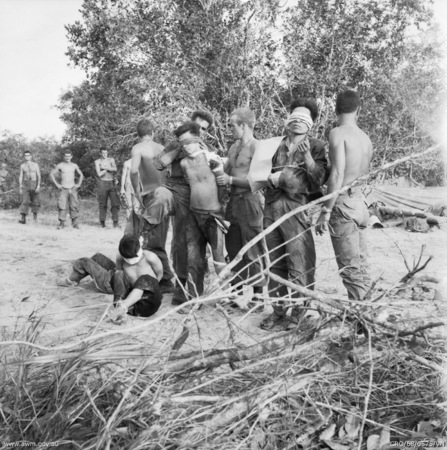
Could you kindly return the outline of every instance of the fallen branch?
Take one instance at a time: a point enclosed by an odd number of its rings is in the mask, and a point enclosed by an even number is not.
[[[404,336],[414,335],[424,330],[429,329],[430,329],[442,326],[447,326],[447,322],[446,321],[442,321],[440,322],[432,322],[425,325],[419,327],[414,330],[410,331],[398,331],[397,335],[400,337],[406,337]]]
[[[265,340],[246,348],[238,348],[234,347],[220,350],[213,350],[213,353],[198,360],[198,355],[196,354],[184,359],[169,362],[162,368],[168,373],[180,373],[200,370],[212,368],[225,364],[254,359],[266,354],[275,352],[289,346],[298,346],[307,342],[310,336],[313,336],[318,329],[314,327],[299,335],[296,330],[285,332],[273,338],[270,337]],[[313,340],[312,345],[320,344],[319,340]],[[150,369],[158,369],[158,367]]]
[[[286,396],[298,393],[306,387],[314,378],[316,374],[312,374],[293,379],[277,382],[239,401],[234,402],[231,406],[222,412],[213,416],[202,425],[197,427],[181,436],[178,441],[179,448],[184,448],[189,446],[196,445],[212,434],[218,432],[239,417],[243,417],[248,418],[251,414],[262,411],[268,404]]]

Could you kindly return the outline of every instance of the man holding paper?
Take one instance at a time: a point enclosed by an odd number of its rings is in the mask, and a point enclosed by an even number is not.
[[[321,141],[308,136],[311,129],[318,115],[318,107],[314,100],[300,98],[293,101],[290,108],[290,114],[286,121],[287,135],[260,142],[252,161],[248,178],[253,192],[265,186],[264,228],[268,227],[282,216],[322,195],[320,187],[325,183],[328,177],[327,160],[325,154],[325,144]],[[314,289],[316,257],[314,241],[310,227],[310,219],[306,211],[294,215],[266,236],[270,259],[273,264],[271,268],[272,273],[301,286]],[[296,305],[292,306],[291,317],[286,316],[287,308],[283,301],[274,305],[274,312],[261,323],[261,328],[268,330],[277,327],[288,328],[291,322],[298,324],[303,314],[303,309]],[[289,295],[286,287],[274,280],[269,280],[269,292],[271,297],[283,298],[289,296],[292,300],[301,297],[295,292]]]

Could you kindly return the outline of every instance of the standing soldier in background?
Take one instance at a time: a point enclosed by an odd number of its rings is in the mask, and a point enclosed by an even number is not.
[[[114,228],[119,228],[119,216],[120,204],[119,197],[116,191],[116,187],[114,181],[114,176],[117,172],[117,168],[113,157],[108,158],[108,151],[104,149],[101,152],[101,158],[96,160],[94,162],[97,175],[99,178],[97,195],[99,204],[99,216],[101,227],[105,229],[105,223],[107,211],[108,200],[110,197],[112,219]]]
[[[5,201],[5,200],[2,195],[6,190],[6,177],[8,176],[7,165],[4,161],[1,165],[0,174],[0,207]]]
[[[30,204],[32,208],[34,222],[37,221],[37,214],[40,207],[40,200],[39,195],[41,179],[40,169],[37,163],[32,161],[32,156],[30,151],[25,151],[24,155],[26,162],[22,163],[20,167],[19,186],[19,191],[23,196],[22,203],[19,210],[21,215],[19,223],[24,224],[26,223],[26,217],[29,211]]]
[[[317,234],[323,234],[329,226],[330,235],[341,277],[348,292],[348,299],[360,301],[364,299],[371,286],[372,282],[368,273],[367,252],[365,230],[368,224],[369,214],[362,191],[360,186],[356,186],[326,201],[323,205],[316,227]],[[332,130],[329,136],[329,154],[332,166],[328,184],[327,194],[335,192],[362,176],[368,174],[373,151],[370,138],[356,125],[360,110],[360,98],[357,92],[348,90],[338,94],[336,102],[336,112],[338,119],[338,126]],[[358,330],[362,330],[361,325]]]
[[[260,192],[252,193],[247,177],[257,141],[253,135],[254,126],[256,121],[255,114],[248,108],[242,108],[234,110],[230,117],[230,126],[233,136],[237,142],[229,149],[228,160],[225,165],[225,173],[217,177],[217,184],[231,186],[230,200],[226,209],[226,218],[231,224],[225,239],[226,247],[230,260],[234,259],[242,247],[263,231],[263,215],[262,196]],[[248,250],[243,256],[242,260],[234,267],[233,272],[240,272],[233,284],[239,283],[246,284],[246,280],[252,277],[256,277],[251,282],[254,294],[262,294],[263,284],[259,259],[265,252],[261,241]],[[238,291],[242,291],[242,285],[239,285]]]
[[[3,187],[6,182],[6,178],[8,174],[7,168],[7,164],[3,162],[1,165],[0,174],[0,186]]]
[[[77,191],[83,180],[83,175],[77,164],[71,162],[72,154],[70,150],[64,150],[64,162],[59,163],[50,173],[50,177],[55,185],[59,190],[59,194],[57,203],[59,212],[59,224],[58,229],[62,229],[65,227],[65,223],[68,206],[73,228],[79,229],[78,219],[79,211],[79,201]],[[78,184],[75,182],[75,178],[76,172],[79,176]],[[61,182],[59,184],[56,178],[57,174]]]

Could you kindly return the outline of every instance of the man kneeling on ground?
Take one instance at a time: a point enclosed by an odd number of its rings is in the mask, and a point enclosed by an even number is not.
[[[163,267],[159,257],[149,250],[143,250],[142,245],[138,237],[132,234],[126,234],[120,241],[116,260],[116,264],[108,258],[99,252],[90,258],[80,258],[73,263],[73,269],[68,277],[58,282],[59,286],[76,286],[85,277],[90,275],[93,279],[97,288],[102,292],[108,294],[113,294],[113,303],[115,307],[109,314],[109,318],[113,321],[119,323],[124,320],[126,313],[133,316],[149,317],[157,312],[161,304],[162,295],[158,285],[163,273]]]

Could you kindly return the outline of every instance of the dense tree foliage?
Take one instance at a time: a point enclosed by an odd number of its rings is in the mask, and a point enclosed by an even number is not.
[[[441,54],[434,27],[430,0],[298,0],[286,2],[275,0],[104,0],[83,0],[82,21],[66,26],[71,44],[67,53],[72,63],[86,71],[87,79],[83,84],[64,93],[59,104],[63,120],[69,125],[66,140],[83,148],[85,159],[93,159],[99,149],[106,148],[122,162],[136,139],[135,124],[143,116],[151,116],[158,125],[157,139],[162,142],[170,138],[173,127],[186,118],[193,109],[205,108],[216,116],[215,142],[224,152],[228,145],[226,123],[231,109],[248,104],[258,115],[257,136],[262,138],[282,133],[288,103],[295,96],[312,96],[319,102],[321,113],[315,132],[319,137],[325,137],[334,124],[334,100],[337,92],[347,87],[359,90],[364,102],[360,125],[371,135],[376,149],[374,164],[379,165],[409,152],[422,150],[431,144],[443,94],[443,75],[440,68]],[[413,175],[421,180],[432,170],[437,175],[442,173],[440,160],[434,157],[410,167]]]

